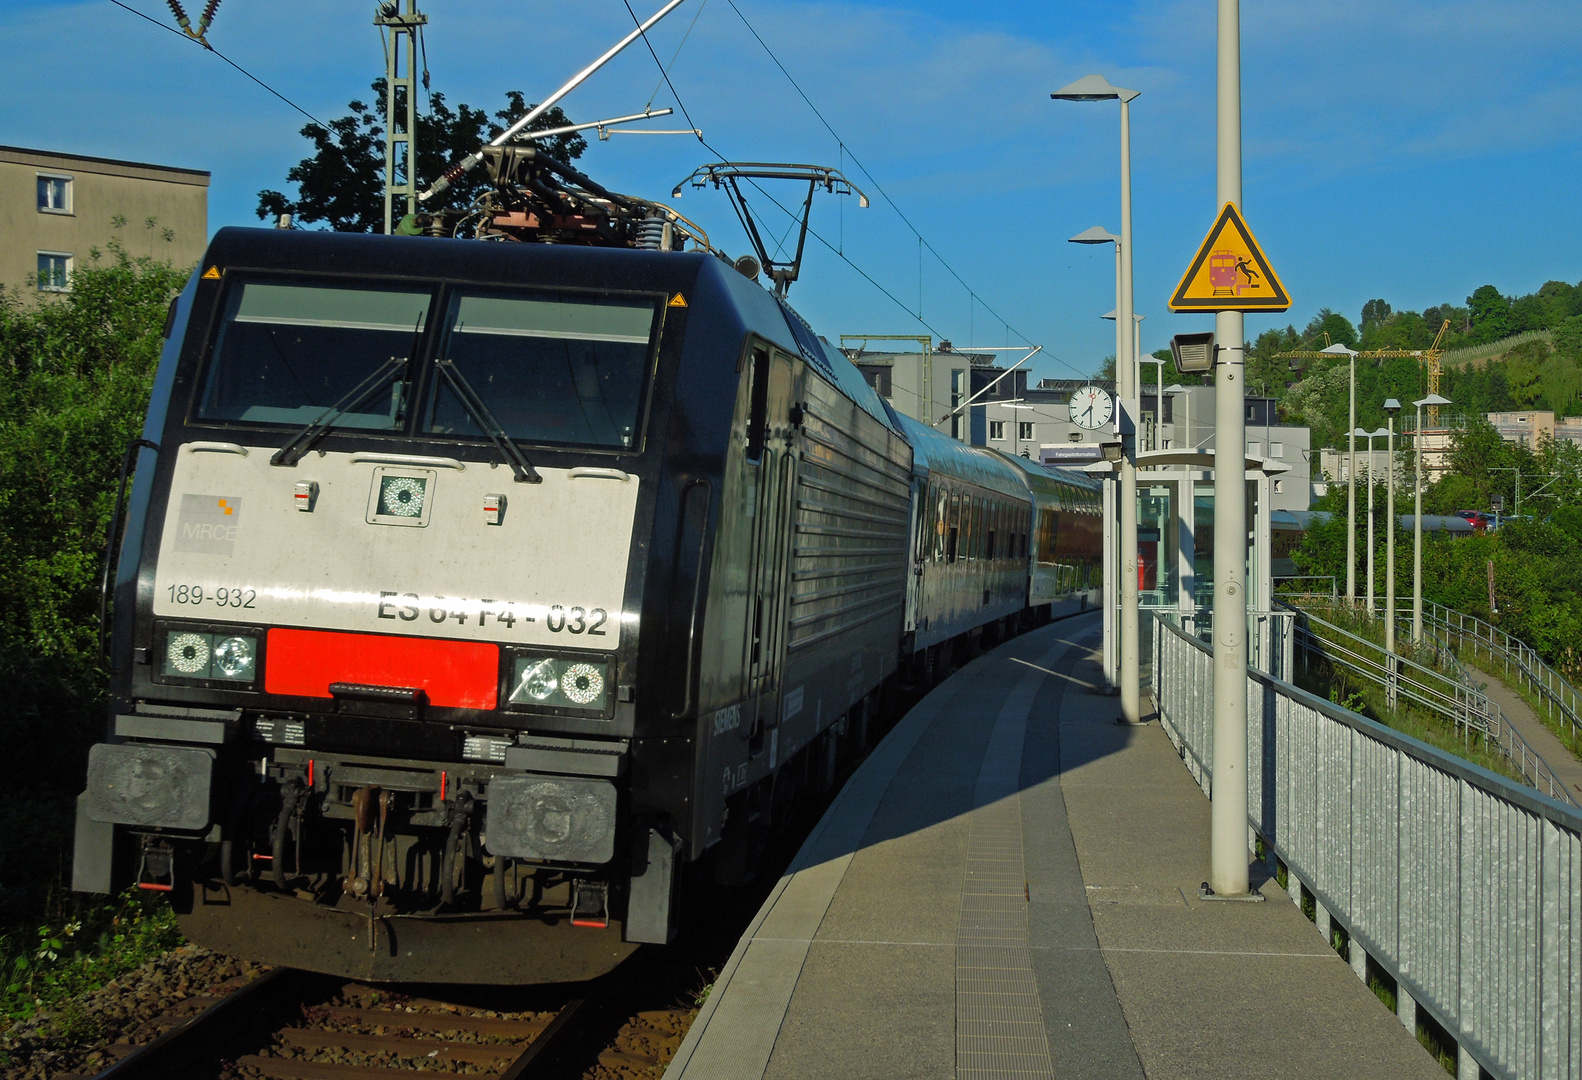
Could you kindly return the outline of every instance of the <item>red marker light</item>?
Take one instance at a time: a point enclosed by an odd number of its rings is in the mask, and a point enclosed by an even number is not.
[[[447,787],[447,772],[442,769],[440,784],[440,802],[446,801]]]

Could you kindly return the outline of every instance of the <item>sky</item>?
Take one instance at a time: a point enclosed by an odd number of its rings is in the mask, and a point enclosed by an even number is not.
[[[1211,316],[1169,314],[1166,302],[1215,216],[1215,3],[1211,0],[1012,0],[972,5],[936,0],[687,0],[649,34],[675,89],[662,85],[654,56],[638,42],[560,103],[578,121],[682,104],[712,147],[733,160],[813,162],[841,167],[873,204],[825,195],[815,201],[807,258],[789,299],[822,334],[934,334],[965,348],[1037,343],[1036,378],[1090,375],[1114,349],[1114,251],[1066,242],[1094,224],[1119,231],[1119,105],[1050,101],[1049,93],[1091,72],[1141,93],[1131,104],[1136,307],[1147,352],[1167,344],[1170,334],[1211,328]],[[1294,302],[1289,314],[1248,316],[1248,336],[1331,308],[1357,321],[1365,301],[1382,296],[1397,310],[1461,303],[1482,283],[1522,295],[1550,280],[1582,281],[1582,6],[1571,0],[1250,0],[1242,6],[1244,215]],[[203,49],[106,1],[0,0],[0,93],[14,105],[0,114],[0,144],[210,170],[209,228],[255,224],[258,191],[286,189],[285,172],[308,152],[303,115]],[[432,89],[493,112],[512,88],[540,101],[634,26],[624,0],[421,1]],[[224,0],[208,36],[218,50],[317,119],[338,118],[384,69],[372,3]],[[661,201],[712,152],[689,136],[629,135],[591,141],[578,166],[608,187]],[[676,206],[733,256],[751,249],[722,193],[688,189]],[[170,11],[151,0],[124,2],[171,27]],[[789,219],[767,204],[763,219],[777,238]],[[661,0],[631,0],[641,18]],[[678,114],[646,126],[687,127]]]

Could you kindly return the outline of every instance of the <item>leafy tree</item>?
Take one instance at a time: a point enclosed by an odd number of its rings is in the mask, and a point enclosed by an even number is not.
[[[0,682],[7,690],[0,704],[0,740],[13,760],[29,762],[27,780],[48,786],[77,784],[81,775],[81,755],[101,725],[102,678],[97,657],[97,585],[117,475],[127,443],[140,432],[169,302],[191,272],[147,257],[133,259],[117,237],[73,273],[70,292],[33,301],[20,292],[0,292],[0,523],[0,562],[7,570],[8,586],[0,592]]]
[[[1330,344],[1342,344],[1355,349],[1358,342],[1357,332],[1350,320],[1326,307],[1320,309],[1317,315],[1309,323],[1303,333],[1303,339],[1314,343],[1311,348],[1324,348],[1323,338],[1327,333]]]
[[[1487,343],[1507,336],[1512,333],[1511,302],[1492,284],[1479,287],[1468,299],[1473,340],[1477,343]]]
[[[314,144],[314,153],[289,170],[286,180],[298,186],[296,201],[275,190],[260,191],[257,215],[266,219],[290,212],[300,224],[325,223],[334,231],[375,232],[382,230],[384,210],[384,126],[386,122],[385,79],[373,82],[373,108],[356,99],[349,103],[350,113],[323,126],[310,122],[300,133]],[[440,93],[430,94],[430,111],[418,115],[415,135],[417,176],[421,185],[432,182],[454,163],[488,143],[531,108],[520,91],[508,91],[505,106],[491,117],[484,111],[461,103],[453,111]],[[483,173],[476,169],[426,205],[432,209],[465,207],[488,186]],[[580,156],[588,144],[575,132],[536,141],[551,156],[567,162]],[[557,105],[535,120],[528,131],[543,131],[573,123]]]
[[[1381,325],[1391,316],[1391,307],[1389,303],[1381,298],[1367,301],[1362,310],[1359,326],[1362,334],[1366,335],[1370,329]]]
[[[1558,323],[1553,330],[1553,344],[1557,353],[1569,358],[1575,363],[1582,362],[1582,315],[1571,315]]]

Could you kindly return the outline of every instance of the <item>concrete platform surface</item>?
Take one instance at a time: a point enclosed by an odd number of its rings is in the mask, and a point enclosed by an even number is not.
[[[975,660],[919,703],[857,770],[777,885],[738,945],[666,1075],[667,1080],[1096,1078],[1443,1077],[1444,1073],[1256,864],[1253,879],[1271,903],[1203,902],[1196,889],[1207,875],[1209,805],[1158,726],[1116,726],[1117,699],[1088,692],[1098,683],[1098,617],[1067,620],[1018,638]]]

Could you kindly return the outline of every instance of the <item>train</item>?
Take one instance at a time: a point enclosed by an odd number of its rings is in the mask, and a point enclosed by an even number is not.
[[[786,301],[667,208],[604,191],[558,162],[509,148],[489,162],[501,196],[527,191],[540,205],[494,204],[460,223],[409,219],[394,237],[261,228],[221,228],[170,311],[144,430],[128,454],[129,495],[117,510],[105,587],[110,709],[77,806],[73,889],[100,894],[134,886],[167,894],[189,941],[257,961],[382,982],[529,984],[588,979],[611,969],[642,944],[672,941],[689,887],[730,887],[750,878],[765,835],[802,785],[830,785],[841,753],[861,748],[897,687],[932,683],[961,650],[1097,604],[1101,573],[1101,486],[1088,476],[965,445],[897,412]]]

